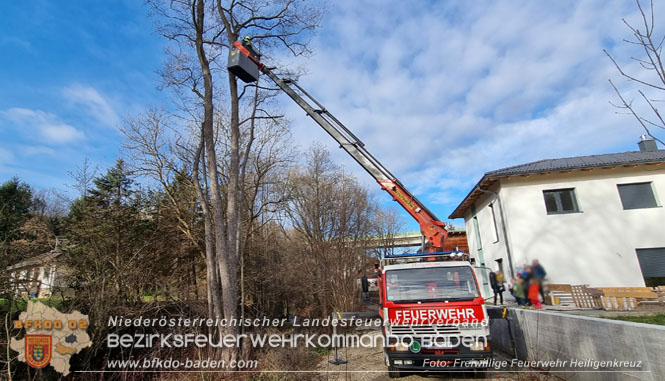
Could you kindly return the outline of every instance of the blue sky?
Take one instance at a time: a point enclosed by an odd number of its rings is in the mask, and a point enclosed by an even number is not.
[[[620,18],[636,19],[635,8],[631,1],[415,1],[329,1],[321,29],[312,42],[314,53],[310,58],[278,57],[282,64],[303,67],[308,71],[300,82],[366,143],[366,147],[442,218],[446,217],[484,172],[511,165],[548,158],[635,150],[640,130],[628,116],[617,114],[608,101],[615,99],[607,79],[614,78],[628,92],[632,86],[620,79],[601,49],[608,48],[628,65],[631,48],[620,42],[629,35]],[[37,188],[65,189],[68,171],[74,171],[85,157],[104,168],[118,157],[122,136],[117,129],[124,119],[152,105],[168,103],[169,93],[157,90],[165,43],[156,33],[142,1],[5,2],[0,17],[0,181],[16,175]],[[281,97],[282,107],[292,122],[293,141],[303,148],[318,140],[334,152],[333,157],[373,188],[372,181],[285,97]]]
[[[37,188],[65,189],[65,183],[70,182],[67,172],[75,170],[85,156],[103,167],[115,160],[122,137],[117,129],[123,118],[165,98],[166,94],[157,90],[158,77],[154,72],[161,67],[163,42],[153,31],[145,9],[139,1],[84,2],[80,1],[57,2],[51,1],[35,1],[26,3],[4,2],[0,20],[0,178],[4,179],[16,175]]]

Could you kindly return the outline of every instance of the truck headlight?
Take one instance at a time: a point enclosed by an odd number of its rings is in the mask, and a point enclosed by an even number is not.
[[[470,349],[473,351],[478,351],[489,350],[489,343],[481,341],[476,341],[471,344]]]
[[[395,344],[395,349],[398,351],[408,351],[410,346],[402,342],[399,342]]]
[[[410,346],[400,341],[397,342],[391,343],[389,345],[391,351],[408,351]]]

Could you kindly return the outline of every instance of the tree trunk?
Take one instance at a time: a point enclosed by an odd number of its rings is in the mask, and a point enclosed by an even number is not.
[[[231,135],[229,172],[228,177],[227,206],[226,210],[227,214],[227,231],[228,243],[226,254],[227,265],[225,269],[220,268],[220,277],[221,275],[225,302],[230,301],[228,305],[225,303],[224,309],[227,316],[237,316],[238,281],[237,276],[239,249],[240,228],[239,213],[240,187],[239,181],[240,173],[240,151],[239,104],[237,88],[237,82],[235,76],[229,75],[229,82],[231,102],[231,116],[230,129]],[[229,283],[227,289],[225,282]],[[238,333],[236,328],[233,333]]]
[[[207,166],[213,213],[212,224],[215,242],[216,259],[219,266],[219,279],[221,284],[223,317],[227,319],[237,318],[237,298],[238,294],[237,275],[237,246],[238,222],[237,207],[238,169],[238,141],[237,92],[234,99],[236,100],[235,147],[233,147],[233,120],[232,124],[232,138],[231,171],[229,175],[229,191],[227,197],[227,213],[228,221],[225,227],[224,211],[221,194],[215,149],[213,123],[214,114],[212,76],[209,62],[206,56],[203,39],[205,6],[203,0],[197,0],[196,5],[196,49],[204,81],[204,92],[203,96],[204,110],[204,117],[202,125],[202,132],[207,160]],[[238,333],[237,325],[227,325],[219,332],[224,335]],[[237,349],[225,351],[228,360],[234,360],[237,356]]]
[[[196,155],[193,167],[193,179],[197,195],[201,201],[204,224],[204,236],[206,260],[207,299],[208,301],[208,313],[210,318],[222,317],[222,304],[220,300],[221,292],[217,267],[217,261],[214,238],[211,223],[210,208],[207,197],[207,193],[201,188],[199,176],[199,164],[203,157],[202,151],[204,145],[203,134]],[[202,178],[205,184],[205,172]]]

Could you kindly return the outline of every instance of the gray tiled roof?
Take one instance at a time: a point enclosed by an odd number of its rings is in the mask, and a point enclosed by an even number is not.
[[[629,152],[575,157],[554,159],[546,159],[487,172],[485,176],[505,176],[556,171],[603,167],[617,165],[636,164],[665,161],[665,150],[659,150],[657,151],[635,151]]]
[[[12,270],[26,268],[36,267],[45,265],[51,263],[63,254],[60,250],[52,250],[46,253],[31,257],[22,261],[11,266],[7,267],[7,270]]]
[[[487,172],[483,176],[479,181],[448,218],[462,218],[467,209],[480,197],[484,194],[482,188],[486,189],[501,178],[510,176],[523,175],[561,171],[584,170],[592,168],[598,168],[611,167],[619,165],[626,165],[630,166],[639,164],[660,163],[665,162],[665,150],[659,150],[655,151],[636,151],[619,153],[552,159],[546,159]]]

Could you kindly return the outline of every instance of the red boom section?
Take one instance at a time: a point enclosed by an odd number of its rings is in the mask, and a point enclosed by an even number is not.
[[[447,237],[447,232],[445,229],[445,223],[438,220],[429,214],[426,208],[421,207],[419,201],[410,196],[410,193],[403,189],[399,184],[396,179],[391,180],[378,180],[378,182],[384,190],[388,192],[419,224],[421,232],[429,242],[429,247],[426,249],[430,252],[435,252],[444,251],[444,243]]]

